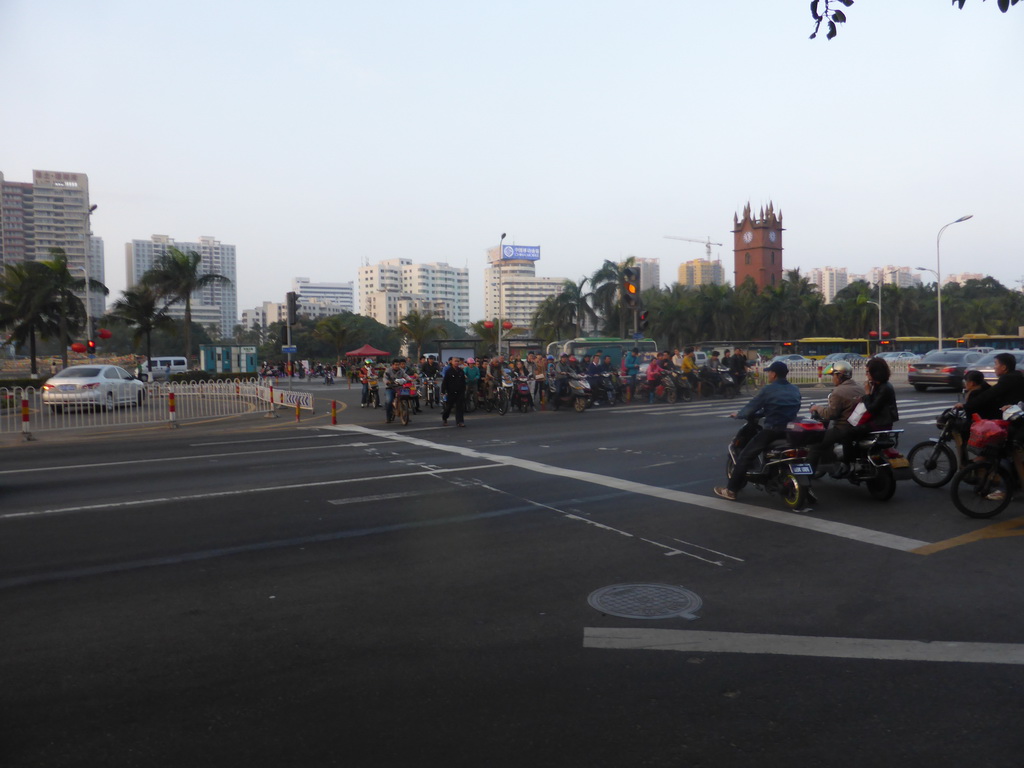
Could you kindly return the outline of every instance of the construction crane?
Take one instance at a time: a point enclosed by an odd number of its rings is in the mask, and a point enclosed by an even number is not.
[[[663,236],[667,239],[672,239],[698,243],[705,245],[707,254],[707,260],[711,262],[712,246],[722,246],[722,243],[716,243],[712,242],[709,235],[706,241],[691,238],[675,236]]]

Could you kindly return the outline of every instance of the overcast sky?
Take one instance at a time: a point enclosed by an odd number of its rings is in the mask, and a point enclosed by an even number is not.
[[[206,234],[238,247],[238,308],[282,300],[295,275],[326,283],[355,280],[358,265],[396,256],[470,267],[474,320],[481,316],[484,251],[506,231],[510,242],[541,246],[540,275],[578,278],[627,255],[661,258],[662,283],[673,282],[679,262],[704,256],[704,247],[663,236],[712,237],[731,277],[733,216],[749,201],[756,210],[772,201],[784,217],[784,267],[845,266],[858,273],[883,264],[935,267],[939,227],[969,213],[975,218],[947,230],[942,238],[942,272],[988,272],[1012,288],[1024,277],[1021,205],[1024,201],[1024,7],[1000,13],[995,1],[968,0],[962,11],[941,0],[857,2],[835,41],[809,40],[812,24],[806,0],[456,1],[242,0],[0,0],[0,167],[9,181],[31,181],[33,169],[81,172],[89,175],[94,232],[105,240],[107,282],[115,298],[125,286],[123,244],[158,233],[189,241]]]

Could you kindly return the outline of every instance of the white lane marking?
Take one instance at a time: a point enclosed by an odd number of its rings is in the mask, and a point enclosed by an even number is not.
[[[910,552],[930,543],[845,524],[755,506],[704,495],[700,495],[582,471],[569,469],[520,458],[488,453],[464,446],[442,444],[394,433],[389,433],[392,440],[460,455],[469,458],[481,459],[538,473],[573,479],[623,491],[701,507],[826,534],[887,548]],[[322,427],[334,431],[355,432],[380,436],[382,433],[357,425]]]
[[[192,461],[238,457],[253,456],[264,454],[281,454],[287,452],[312,451],[319,451],[331,449],[363,447],[366,443],[341,443],[337,444],[324,444],[313,446],[268,450],[192,455],[188,455],[147,459],[140,459],[75,465],[30,467],[8,470],[0,470],[0,475],[23,474],[34,472],[58,472],[77,469],[91,469],[105,467],[130,466],[185,461]]]
[[[380,476],[357,477],[345,479],[231,490],[190,495],[141,499],[123,502],[115,502],[23,512],[17,512],[0,514],[0,520],[31,517],[67,513],[137,507],[160,503],[174,503],[230,497],[269,492],[349,484],[372,481],[391,481],[410,477],[435,475],[495,468],[503,466],[499,464],[487,464],[482,465],[401,473],[391,473]]]
[[[422,496],[428,493],[434,493],[438,491],[428,491],[423,490],[417,491],[400,492],[342,499],[328,500],[328,503],[334,505],[344,505],[374,502],[414,496]]]
[[[737,653],[899,661],[981,663],[1013,665],[1024,665],[1024,645],[997,643],[925,641],[780,635],[658,629],[584,628],[583,647],[590,648],[625,650],[656,650],[695,653]]]

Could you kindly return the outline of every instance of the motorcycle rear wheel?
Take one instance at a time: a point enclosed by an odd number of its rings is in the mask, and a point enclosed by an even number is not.
[[[780,489],[780,495],[787,507],[791,510],[800,510],[807,506],[808,500],[808,488],[800,483],[793,473],[787,473],[782,479]]]
[[[878,469],[878,475],[874,478],[867,480],[865,483],[867,489],[872,498],[879,501],[885,501],[891,499],[896,490],[896,482],[894,474],[890,466],[885,466]]]
[[[983,460],[976,462],[972,462],[957,472],[952,481],[951,494],[955,506],[966,516],[976,519],[986,519],[996,516],[1008,506],[1012,497],[1009,472],[999,464],[990,460]],[[996,491],[1002,491],[1002,498],[989,498]]]
[[[666,387],[665,395],[666,403],[673,404],[677,402],[678,396],[676,388]]]
[[[955,454],[949,446],[943,443],[936,443],[929,441],[916,444],[909,452],[907,457],[911,470],[913,480],[922,487],[931,488],[937,488],[943,486],[951,480],[956,472],[957,462]]]
[[[682,388],[678,393],[679,398],[684,402],[691,402],[693,398],[693,394],[691,389],[687,388]]]

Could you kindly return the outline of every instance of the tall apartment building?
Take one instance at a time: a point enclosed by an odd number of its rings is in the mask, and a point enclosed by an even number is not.
[[[216,281],[193,294],[191,301],[192,321],[207,327],[213,324],[223,336],[230,335],[238,321],[236,270],[236,246],[224,244],[212,237],[204,236],[195,242],[177,241],[165,235],[154,235],[148,240],[133,240],[125,246],[127,287],[132,288],[140,283],[144,274],[155,266],[160,257],[166,254],[172,246],[183,252],[195,251],[201,255],[200,271],[204,274],[218,274],[228,278],[228,282]],[[178,302],[170,306],[169,313],[173,318],[184,319],[184,303]]]
[[[293,279],[292,290],[298,297],[298,311],[312,319],[317,319],[347,312],[354,313],[355,307],[353,282],[341,283],[312,283],[308,277],[297,277]]]
[[[87,174],[68,172],[33,170],[33,182],[7,182],[0,171],[0,265],[25,261],[42,261],[51,258],[51,249],[61,248],[67,257],[70,271],[78,277],[105,282],[104,248],[102,240],[92,236],[88,179]],[[98,291],[89,291],[89,309],[93,319],[102,316],[105,306],[104,296]],[[84,300],[86,293],[84,289],[77,294]]]
[[[358,278],[360,299],[359,312],[389,326],[396,326],[402,317],[412,312],[428,312],[463,327],[470,325],[468,268],[453,267],[443,262],[416,264],[409,259],[397,258],[359,267]]]
[[[873,285],[877,286],[880,282],[890,285],[896,285],[902,288],[912,287],[921,283],[920,275],[909,267],[901,267],[890,265],[874,268],[870,271],[869,282]]]
[[[497,246],[487,250],[488,267],[484,271],[484,317],[490,319],[503,319],[511,321],[516,327],[531,328],[533,315],[543,300],[561,292],[566,278],[558,277],[538,277],[535,273],[535,265],[539,257],[539,248],[535,249],[536,255],[529,258],[512,258],[520,253],[516,246],[504,245],[501,255]]]
[[[654,288],[660,287],[660,260],[657,258],[647,258],[635,257],[635,263],[640,269],[640,275],[639,288],[641,292]]]
[[[852,282],[849,275],[847,268],[840,268],[827,267],[811,269],[808,274],[808,279],[817,286],[826,304],[831,303],[834,299],[836,294]]]
[[[694,259],[680,265],[678,269],[678,281],[680,285],[692,287],[703,285],[725,285],[725,271],[721,261],[709,261],[705,259]]]
[[[969,273],[965,272],[946,275],[943,275],[942,280],[944,286],[950,283],[958,283],[963,284],[970,280],[982,280],[987,276],[981,273]]]

